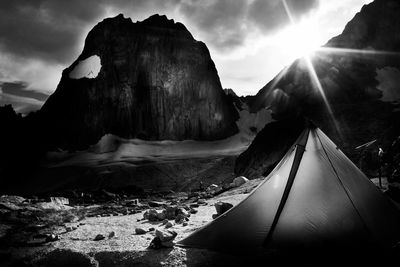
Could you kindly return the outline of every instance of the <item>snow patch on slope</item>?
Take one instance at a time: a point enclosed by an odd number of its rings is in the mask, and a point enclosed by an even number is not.
[[[101,67],[101,63],[100,58],[96,55],[95,55],[83,60],[78,62],[78,63],[73,70],[69,73],[69,77],[72,79],[90,78],[92,79],[97,77],[100,71]]]
[[[238,155],[244,151],[251,143],[258,131],[262,129],[264,125],[272,121],[271,113],[268,109],[264,109],[256,113],[251,113],[247,110],[239,111],[240,117],[237,123],[239,129],[239,133],[226,139],[213,141],[198,141],[192,140],[174,141],[170,140],[154,141],[149,141],[138,139],[126,139],[111,134],[107,134],[102,137],[99,142],[92,146],[86,151],[72,153],[64,152],[56,152],[48,153],[49,158],[57,159],[58,163],[51,166],[86,165],[106,165],[124,162],[141,165],[144,161],[159,162],[166,162],[179,159],[198,158],[203,158],[215,156],[229,156]]]

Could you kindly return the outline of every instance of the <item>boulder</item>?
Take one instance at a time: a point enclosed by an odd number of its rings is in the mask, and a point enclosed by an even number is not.
[[[199,199],[197,202],[198,205],[206,205],[207,203],[205,199]]]
[[[95,236],[94,241],[99,241],[105,239],[105,236],[101,234],[99,234]]]
[[[229,203],[225,202],[220,202],[222,201],[215,203],[215,208],[218,215],[220,215],[224,213],[233,207],[233,205]]]
[[[135,229],[135,233],[138,235],[141,235],[147,233],[147,231],[142,228],[139,228],[139,227]]]
[[[53,242],[59,240],[59,236],[55,234],[50,234],[46,236],[45,242]]]
[[[164,231],[156,230],[155,234],[155,238],[151,241],[149,248],[155,249],[166,248],[170,248],[174,246],[174,244],[173,240],[176,238],[177,234],[176,232],[172,231]]]
[[[188,217],[183,214],[178,214],[175,219],[175,222],[178,224],[180,224],[189,219],[188,218]]]
[[[125,205],[129,207],[134,207],[138,205],[139,205],[139,200],[137,199],[131,199],[133,200],[129,200],[125,202]]]
[[[157,201],[149,201],[148,204],[149,206],[154,208],[155,207],[161,207],[167,204],[165,202]]]
[[[155,209],[151,209],[147,211],[146,211],[143,216],[143,217],[149,221],[159,221],[159,214]]]
[[[248,182],[248,179],[247,178],[243,176],[238,176],[240,177],[236,177],[231,184],[231,187],[238,187]]]
[[[165,210],[166,219],[171,220],[175,219],[175,218],[177,214],[177,207],[175,206],[168,206]]]

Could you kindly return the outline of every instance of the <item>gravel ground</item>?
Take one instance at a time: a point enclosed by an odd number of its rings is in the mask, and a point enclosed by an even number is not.
[[[155,230],[142,235],[135,234],[135,228],[140,227],[147,231],[151,228],[166,230],[164,225],[159,222],[150,222],[143,219],[143,212],[131,215],[104,217],[88,217],[78,222],[66,223],[66,227],[76,227],[75,230],[59,234],[60,240],[37,247],[14,248],[1,253],[10,256],[9,266],[22,264],[21,259],[25,262],[37,266],[154,266],[226,266],[243,265],[245,258],[205,250],[180,248],[178,247],[155,250],[147,249],[154,236]],[[180,240],[212,220],[212,214],[216,213],[214,203],[224,201],[235,205],[245,198],[260,181],[253,181],[242,186],[212,199],[207,200],[207,205],[200,206],[197,213],[191,215],[187,227],[180,224],[175,224],[169,229],[177,232],[176,242]],[[99,234],[105,235],[105,239],[98,241],[94,241],[95,236]],[[115,236],[108,238],[111,232],[115,232]]]

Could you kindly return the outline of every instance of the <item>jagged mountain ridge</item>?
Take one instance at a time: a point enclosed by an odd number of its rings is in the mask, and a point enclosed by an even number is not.
[[[170,20],[165,16],[154,15],[143,21],[135,23],[119,14],[117,17],[105,19],[94,27],[88,34],[83,51],[76,61],[64,71],[60,82],[54,94],[50,96],[40,111],[45,124],[49,126],[48,136],[54,146],[69,149],[83,149],[96,142],[105,134],[111,133],[126,138],[139,138],[149,140],[181,140],[185,139],[204,140],[215,140],[231,136],[237,132],[236,121],[238,117],[237,112],[227,96],[223,92],[216,68],[204,43],[196,41],[184,25]],[[81,62],[92,56],[99,56],[101,63],[101,69],[96,77],[73,79],[70,74]]]

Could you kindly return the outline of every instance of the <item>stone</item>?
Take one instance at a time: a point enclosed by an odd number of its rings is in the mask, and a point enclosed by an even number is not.
[[[138,235],[146,234],[148,232],[146,231],[142,228],[138,228],[140,227],[136,228],[135,229],[135,233]]]
[[[233,207],[233,205],[229,203],[225,202],[220,202],[222,201],[215,203],[215,208],[217,212],[218,215],[220,215],[224,213]]]
[[[187,226],[188,224],[188,222],[184,222],[183,221],[182,226]]]
[[[99,234],[95,236],[94,241],[99,241],[105,239],[105,236],[101,234]]]
[[[49,234],[51,235],[47,235],[45,241],[46,242],[53,242],[59,240],[59,236],[55,234]]]
[[[149,228],[149,232],[156,230],[154,229],[156,228],[153,227]]]
[[[146,219],[150,221],[158,221],[159,219],[159,214],[155,209],[151,209],[147,211],[146,211],[143,216],[145,220]]]
[[[134,207],[138,205],[139,205],[139,200],[137,199],[131,199],[133,200],[129,200],[125,202],[125,205],[129,207]]]
[[[182,214],[178,214],[175,219],[175,222],[178,224],[182,223],[186,220],[184,219],[187,218],[186,216]]]
[[[193,208],[191,208],[189,212],[192,214],[195,214],[199,211]]]
[[[164,225],[168,223],[169,222],[168,219],[164,219],[162,222],[162,225]]]
[[[205,199],[199,199],[197,202],[197,204],[202,205],[206,205],[207,203]]]
[[[165,202],[157,201],[149,201],[148,204],[150,207],[161,207],[167,204]]]
[[[234,179],[232,183],[232,187],[238,187],[248,182],[248,179],[247,178],[243,176],[241,176],[234,178]]]
[[[167,222],[165,225],[165,228],[170,228],[174,225],[170,222]]]
[[[115,232],[113,231],[109,233],[108,237],[109,239],[115,237]]]
[[[162,221],[162,220],[166,219],[166,212],[164,209],[162,212],[158,212],[157,216],[158,220]]]
[[[172,241],[176,238],[177,234],[175,231],[173,231],[167,230],[169,231],[156,230],[155,235],[155,236],[160,238],[161,242]]]
[[[165,210],[166,219],[171,220],[175,219],[175,218],[177,214],[177,207],[175,206],[168,206]]]

